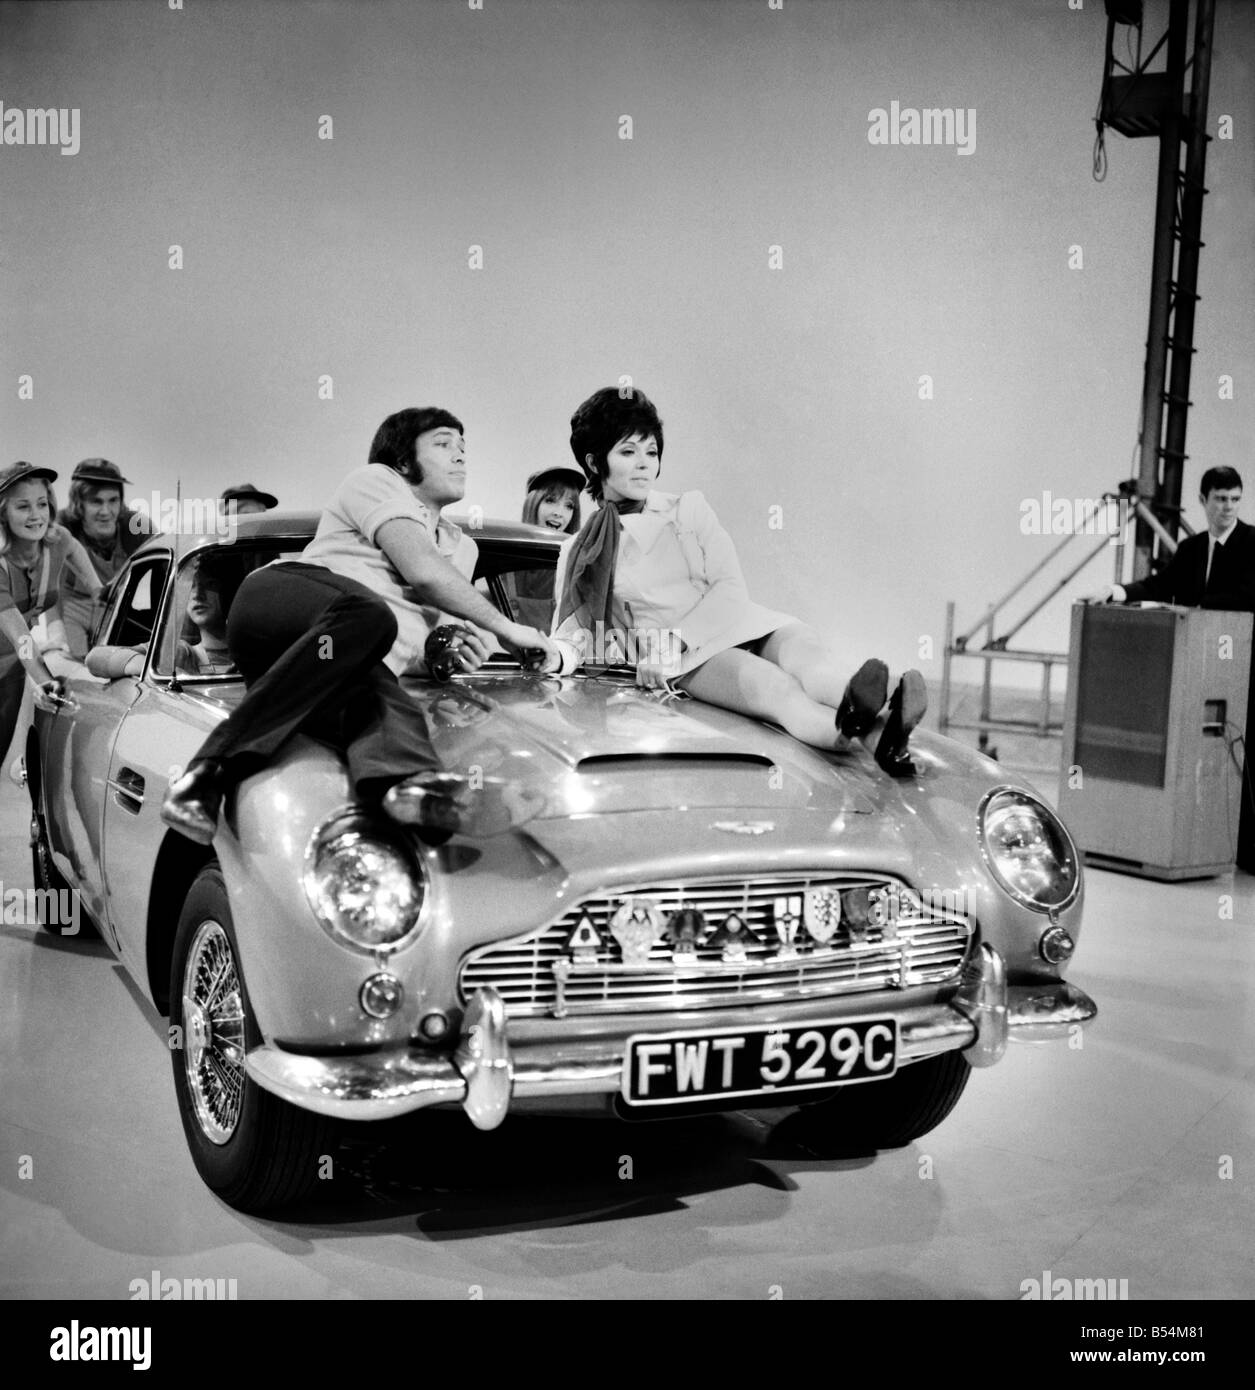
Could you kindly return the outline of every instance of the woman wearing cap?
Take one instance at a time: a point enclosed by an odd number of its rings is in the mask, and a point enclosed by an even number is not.
[[[580,522],[579,496],[585,481],[582,473],[564,465],[535,471],[529,478],[521,518],[523,522],[570,535],[578,533]],[[504,583],[515,613],[520,621],[547,631],[551,625],[554,605],[554,571],[550,569],[511,571],[504,576]]]
[[[845,750],[855,736],[867,742],[881,768],[893,776],[911,776],[916,771],[907,751],[909,736],[927,708],[920,672],[906,671],[882,716],[888,692],[888,671],[882,660],[868,660],[846,684],[839,660],[814,629],[789,616],[755,604],[748,595],[733,543],[700,492],[673,494],[654,491],[663,450],[663,423],[643,392],[604,388],[584,402],[571,419],[571,446],[599,508],[560,555],[557,582],[560,597],[553,635],[563,653],[561,671],[575,669],[599,623],[618,636],[629,658],[635,648],[638,684],[658,690],[675,686],[698,699],[779,724],[799,740],[823,749]]]
[[[62,699],[62,683],[49,669],[43,655],[69,654],[58,597],[63,574],[74,571],[86,593],[98,592],[99,584],[83,547],[55,520],[56,506],[51,484],[57,477],[56,471],[22,462],[0,472],[0,755],[9,747],[18,724],[26,677],[33,683],[37,707],[53,711]],[[31,632],[31,623],[43,614],[48,638],[42,650]]]
[[[444,768],[431,746],[421,708],[400,688],[397,675],[419,668],[428,641],[446,613],[493,632],[506,646],[557,654],[546,636],[506,618],[470,584],[478,551],[472,539],[439,515],[444,504],[461,499],[465,490],[463,427],[448,411],[426,407],[398,412],[385,420],[372,441],[367,464],[348,473],[322,514],[314,539],[300,556],[257,569],[243,581],[227,619],[227,644],[248,688],[245,697],[208,738],[185,773],[170,785],[160,812],[166,822],[197,842],[211,843],[224,796],[233,785],[263,768],[296,732],[307,733],[343,750],[356,798],[415,828],[430,844],[468,827],[467,779]],[[468,627],[461,634],[460,667],[475,670],[488,654],[482,639]]]

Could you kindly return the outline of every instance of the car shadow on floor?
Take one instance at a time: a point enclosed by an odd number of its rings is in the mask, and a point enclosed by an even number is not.
[[[113,959],[113,954],[92,925],[83,924],[77,933],[59,935],[51,933],[38,924],[19,924],[0,926],[0,937],[18,941],[37,949],[70,954]]]
[[[547,1227],[583,1225],[682,1210],[688,1198],[735,1189],[756,1188],[787,1195],[796,1190],[795,1173],[815,1169],[827,1172],[867,1166],[876,1155],[869,1153],[831,1160],[812,1153],[796,1130],[796,1111],[786,1109],[697,1117],[663,1122],[631,1123],[611,1117],[510,1116],[500,1129],[485,1134],[474,1130],[460,1112],[431,1111],[376,1124],[347,1126],[334,1161],[334,1177],[316,1201],[290,1206],[265,1218],[321,1229],[413,1220],[419,1233],[430,1240],[452,1240]]]

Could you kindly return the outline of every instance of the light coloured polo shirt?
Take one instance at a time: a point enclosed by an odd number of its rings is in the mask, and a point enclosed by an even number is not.
[[[383,464],[368,464],[349,473],[341,482],[329,504],[324,508],[312,543],[294,560],[317,564],[362,583],[386,601],[397,620],[398,636],[385,662],[397,674],[422,670],[424,645],[432,629],[452,619],[432,605],[422,603],[375,541],[378,531],[388,520],[403,519],[418,521],[437,549],[470,582],[477,559],[477,544],[455,524],[435,516],[400,474]]]

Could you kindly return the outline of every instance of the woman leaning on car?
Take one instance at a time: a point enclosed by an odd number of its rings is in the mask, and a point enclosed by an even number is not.
[[[442,507],[465,496],[464,428],[457,418],[439,408],[401,410],[383,421],[372,443],[367,464],[348,473],[322,514],[314,539],[299,558],[279,560],[247,576],[227,616],[227,645],[248,690],[241,703],[210,735],[185,773],[172,784],[161,807],[164,821],[199,843],[212,841],[224,795],[232,786],[268,764],[298,730],[343,751],[356,798],[417,829],[419,836],[435,844],[466,825],[466,779],[444,770],[432,747],[421,708],[399,687],[398,674],[420,669],[428,636],[447,614],[489,630],[506,646],[558,655],[545,635],[507,619],[471,585],[478,548],[460,529],[440,516]],[[463,670],[476,670],[488,653],[483,641],[469,626],[459,634],[457,660]]]
[[[919,671],[906,671],[886,706],[888,671],[882,660],[868,660],[846,684],[840,660],[812,627],[750,600],[731,539],[700,492],[667,493],[654,490],[663,452],[663,428],[656,409],[641,391],[601,389],[579,406],[571,420],[571,448],[598,509],[560,555],[556,588],[560,596],[553,636],[563,653],[563,671],[575,669],[594,631],[619,634],[629,656],[635,649],[638,684],[655,689],[677,688],[703,701],[781,725],[796,738],[821,749],[846,750],[852,738],[862,738],[883,770],[898,778],[915,774],[907,740],[926,710],[926,693]],[[679,635],[680,652],[665,655],[666,633]]]
[[[56,505],[51,485],[58,476],[54,470],[20,462],[0,472],[0,758],[6,752],[17,727],[27,677],[34,687],[34,701],[40,709],[55,710],[63,700],[62,684],[45,663],[45,655],[69,653],[58,600],[62,576],[67,569],[75,573],[88,593],[97,594],[102,586],[81,544],[55,521]],[[41,649],[31,631],[31,623],[43,614],[48,638]]]

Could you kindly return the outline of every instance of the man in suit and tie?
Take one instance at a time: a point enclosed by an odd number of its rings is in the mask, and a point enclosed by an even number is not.
[[[1255,527],[1238,520],[1237,511],[1242,495],[1242,481],[1236,469],[1218,466],[1203,472],[1199,494],[1207,519],[1207,530],[1182,540],[1168,564],[1158,573],[1125,586],[1114,585],[1090,601],[1136,602],[1150,600],[1215,610],[1255,612]],[[1246,770],[1243,781],[1236,864],[1246,872],[1255,873],[1255,743],[1255,655],[1254,651],[1244,735]]]
[[[1227,467],[1208,468],[1201,480],[1200,497],[1208,522],[1207,530],[1182,540],[1168,564],[1156,574],[1125,586],[1115,585],[1095,597],[1093,601],[1137,602],[1147,600],[1217,610],[1255,612],[1255,527],[1238,520],[1237,513],[1242,494],[1242,480],[1235,469]]]

